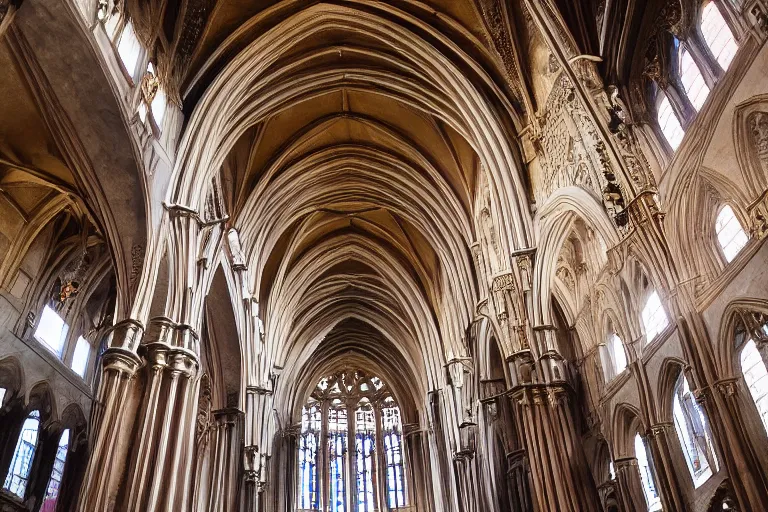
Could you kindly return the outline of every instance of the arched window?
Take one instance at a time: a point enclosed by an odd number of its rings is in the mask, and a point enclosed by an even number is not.
[[[607,382],[611,380],[624,371],[627,366],[627,360],[625,348],[621,338],[615,332],[611,332],[608,336],[602,356],[604,368],[605,378]]]
[[[768,371],[755,343],[752,339],[748,339],[743,348],[740,355],[741,368],[747,385],[758,412],[766,431],[768,431]]]
[[[648,298],[642,313],[642,318],[646,333],[646,342],[650,343],[662,332],[665,330],[669,323],[666,313],[657,292],[653,291]]]
[[[319,489],[328,489],[327,496],[323,498],[330,512],[372,512],[378,509],[378,503],[385,499],[391,509],[407,506],[400,410],[387,386],[379,378],[368,376],[363,370],[341,372],[321,379],[303,410],[298,459],[299,475],[298,501],[300,510],[320,510]],[[323,461],[324,470],[317,471],[318,461]],[[326,432],[326,439],[321,439],[321,432]],[[376,471],[385,471],[383,478]]]
[[[300,509],[319,509],[318,462],[318,458],[321,430],[321,410],[319,404],[315,403],[304,407],[302,413],[302,430],[299,442],[299,477],[300,485],[298,505]]]
[[[78,374],[81,378],[85,377],[91,350],[91,345],[86,339],[80,336],[77,341],[73,355],[72,361],[70,366],[73,371]]]
[[[680,57],[680,77],[684,87],[686,94],[694,107],[698,111],[703,106],[710,91],[699,69],[690,52],[683,48]]]
[[[717,468],[717,462],[704,415],[692,394],[685,376],[681,375],[675,390],[673,402],[673,414],[675,428],[690,472],[696,489],[709,479]]]
[[[41,508],[39,512],[55,512],[65,465],[69,444],[69,429],[66,429],[61,435],[58,445],[53,469],[48,484]]]
[[[735,55],[738,49],[738,45],[735,40],[732,33],[714,0],[706,3],[702,10],[700,28],[707,45],[720,66],[723,70],[727,70]]]
[[[136,70],[141,53],[141,45],[135,33],[131,22],[127,21],[120,35],[117,45],[117,51],[126,70],[131,77],[135,76]]]
[[[63,350],[69,327],[58,313],[48,305],[45,305],[38,324],[33,336],[40,342],[56,354],[57,358],[62,358]]]
[[[376,428],[373,409],[368,398],[362,398],[355,412],[355,458],[357,493],[357,511],[362,512],[374,512],[374,453],[376,441]]]
[[[0,388],[0,406],[1,408],[4,404],[4,400],[6,393],[6,389],[4,388]]]
[[[404,469],[403,465],[401,421],[399,409],[390,398],[382,411],[383,421],[383,432],[386,467],[387,501],[390,509],[405,506]]]
[[[635,440],[635,456],[637,460],[643,489],[649,512],[662,510],[661,501],[657,491],[653,474],[650,465],[646,446],[640,435],[636,433]]]
[[[673,151],[677,149],[682,141],[685,133],[676,114],[675,113],[669,100],[663,92],[659,91],[659,97],[657,105],[657,119],[662,132]]]
[[[24,500],[32,463],[36,452],[40,423],[40,412],[36,410],[31,412],[24,422],[21,432],[19,436],[3,487],[3,489],[13,494]]]
[[[738,219],[736,217],[732,208],[726,204],[720,210],[717,216],[716,223],[716,235],[724,256],[727,262],[731,262],[738,254],[747,243],[749,239]]]

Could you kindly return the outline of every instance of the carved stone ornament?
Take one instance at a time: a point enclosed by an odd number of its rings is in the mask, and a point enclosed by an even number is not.
[[[762,239],[768,234],[768,189],[755,202],[748,206],[748,210],[750,222],[749,228],[750,234],[753,238]]]

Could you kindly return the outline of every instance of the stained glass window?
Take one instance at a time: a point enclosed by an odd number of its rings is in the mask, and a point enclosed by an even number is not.
[[[40,512],[55,512],[65,465],[69,442],[69,430],[67,429],[62,434],[59,441],[53,468],[44,499],[41,507]]]
[[[374,508],[374,492],[373,488],[374,482],[373,475],[375,440],[376,427],[372,405],[364,398],[355,412],[355,446],[356,468],[357,500],[357,512],[372,512]]]
[[[402,445],[402,431],[399,407],[391,403],[382,410],[382,427],[384,444],[386,468],[387,500],[390,508],[405,506],[405,484]]]
[[[347,410],[339,399],[328,409],[328,450],[330,483],[329,488],[329,512],[346,512],[346,466],[345,462],[347,453],[348,431]]]
[[[32,411],[24,422],[3,487],[3,489],[12,493],[24,500],[30,471],[37,446],[40,422],[40,418],[39,411]]]
[[[299,466],[300,480],[299,509],[314,510],[319,509],[319,486],[317,466],[318,462],[318,452],[321,430],[321,410],[318,403],[303,408],[302,421],[302,429],[299,441]]]
[[[401,412],[387,384],[379,378],[360,370],[345,370],[321,378],[302,411],[301,437],[298,443],[298,510],[303,512],[322,510],[326,512],[373,512],[407,507],[406,482],[401,417]]]

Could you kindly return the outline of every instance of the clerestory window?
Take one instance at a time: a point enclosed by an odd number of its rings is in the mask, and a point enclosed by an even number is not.
[[[715,229],[719,245],[727,262],[731,262],[738,254],[748,242],[749,238],[743,228],[736,216],[732,208],[726,204],[720,210],[717,216]]]
[[[720,10],[715,1],[710,1],[704,5],[701,14],[701,22],[700,26],[704,39],[712,54],[715,58],[722,69],[727,70],[731,63],[738,49],[738,45]]]
[[[646,333],[646,341],[649,343],[654,340],[657,336],[665,330],[669,323],[666,313],[657,292],[653,291],[649,296],[642,312],[642,318]]]

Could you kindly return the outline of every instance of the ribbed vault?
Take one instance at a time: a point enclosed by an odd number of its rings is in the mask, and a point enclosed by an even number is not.
[[[411,15],[383,5],[364,9],[320,3],[289,16],[245,46],[242,33],[234,33],[201,69],[191,88],[210,81],[192,115],[182,140],[169,202],[200,209],[213,175],[220,174],[231,225],[238,231],[247,270],[245,289],[257,303],[265,334],[251,373],[265,382],[276,368],[282,369],[275,395],[279,414],[291,422],[322,375],[343,367],[372,368],[392,385],[411,419],[429,392],[446,384],[445,362],[466,354],[466,338],[482,291],[472,260],[477,204],[488,204],[497,224],[501,271],[511,251],[528,246],[530,223],[514,140],[517,115],[509,99],[480,65],[453,42]],[[225,59],[224,49],[239,51]]]

